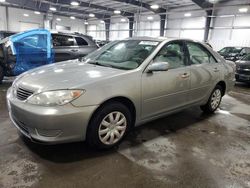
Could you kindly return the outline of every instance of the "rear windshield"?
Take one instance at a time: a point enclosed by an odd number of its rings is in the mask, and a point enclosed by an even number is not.
[[[241,59],[244,61],[250,61],[250,54],[247,55]]]
[[[223,50],[218,51],[223,54],[238,53],[240,53],[242,49],[243,48],[231,47],[227,47],[225,48],[221,49]]]

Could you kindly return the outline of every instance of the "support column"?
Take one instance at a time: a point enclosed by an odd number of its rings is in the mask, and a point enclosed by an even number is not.
[[[160,36],[164,36],[165,26],[166,18],[166,14],[162,15],[160,15]]]
[[[10,29],[9,24],[9,20],[10,22],[9,17],[9,9],[6,5],[5,7],[6,19],[6,31],[9,31],[9,27]]]
[[[110,19],[106,19],[108,20],[105,20],[105,29],[106,41],[109,41],[110,37]]]
[[[206,13],[207,14],[205,26],[204,39],[204,41],[207,41],[209,36],[210,26],[212,18],[211,17],[213,13],[213,11],[211,10],[207,10]]]
[[[133,36],[134,22],[134,17],[128,18],[129,20],[129,37],[132,37]]]

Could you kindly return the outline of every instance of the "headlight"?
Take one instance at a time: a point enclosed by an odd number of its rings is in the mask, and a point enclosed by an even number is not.
[[[76,99],[81,96],[84,92],[84,90],[57,90],[55,91],[50,91],[44,92],[34,95],[27,99],[27,102],[31,104],[39,105],[44,106],[51,106],[64,105]]]

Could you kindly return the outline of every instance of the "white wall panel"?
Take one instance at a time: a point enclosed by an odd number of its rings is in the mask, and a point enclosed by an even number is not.
[[[6,14],[5,7],[1,7],[0,5],[0,30],[7,30],[7,25]]]
[[[182,23],[181,28],[204,28],[206,19],[204,18],[206,17],[197,17],[193,18],[183,19]]]
[[[33,25],[31,28],[35,27],[35,25],[39,28],[43,28],[43,14],[39,15],[34,14],[34,12],[32,11],[20,9],[12,8],[8,8],[9,10],[9,30],[12,31],[23,31],[24,28],[23,23],[26,23],[27,28],[29,28],[27,25],[27,23],[30,23],[30,26]],[[24,17],[23,15],[24,13],[29,14],[29,17]]]
[[[181,33],[180,37],[182,38],[186,38],[191,39],[202,41],[204,37],[204,30],[182,30]]]

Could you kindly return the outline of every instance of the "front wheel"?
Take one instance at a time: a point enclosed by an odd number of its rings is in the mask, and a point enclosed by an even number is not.
[[[112,102],[114,103],[109,103],[101,107],[94,115],[89,125],[87,133],[87,141],[90,146],[100,149],[108,149],[113,147],[119,144],[120,142],[124,137],[131,126],[132,122],[131,114],[126,106],[118,102]]]
[[[201,109],[206,113],[212,113],[217,110],[217,109],[219,106],[221,102],[222,96],[222,87],[218,85],[214,88],[214,89],[208,101],[205,105],[201,106]]]
[[[0,85],[2,83],[4,76],[4,72],[2,67],[0,65]]]

